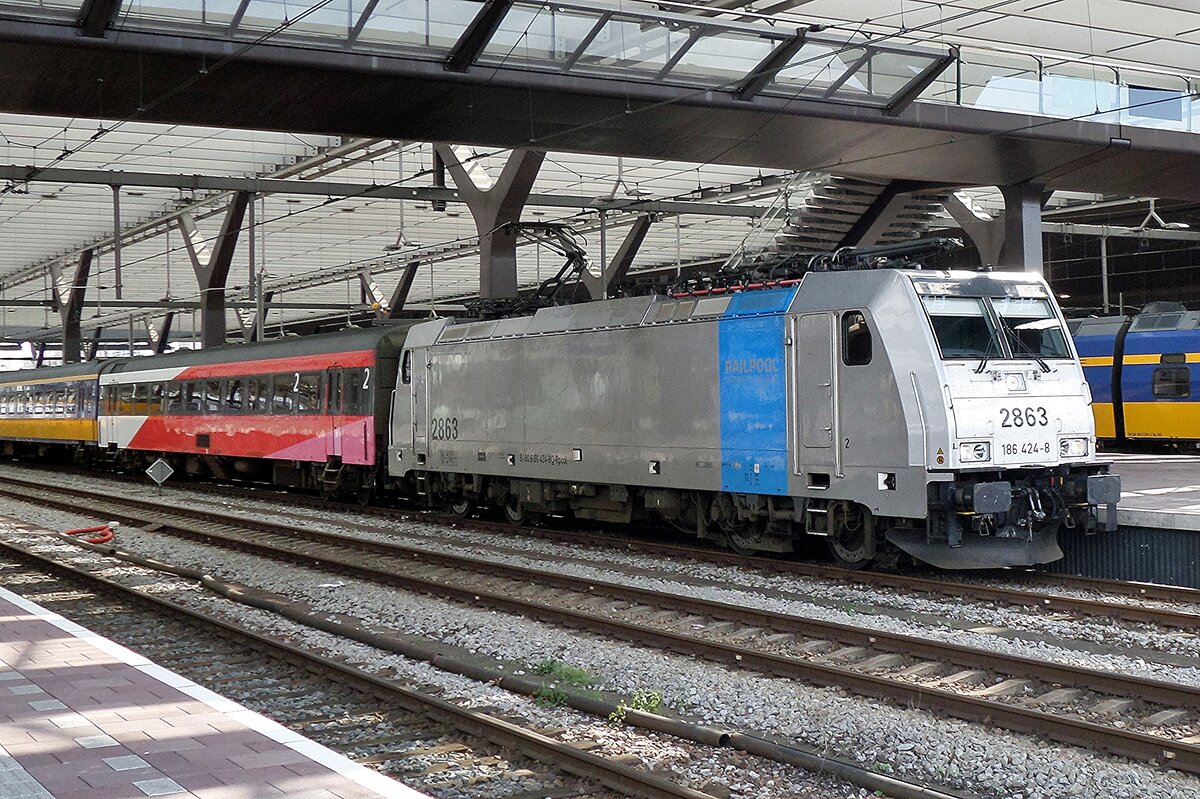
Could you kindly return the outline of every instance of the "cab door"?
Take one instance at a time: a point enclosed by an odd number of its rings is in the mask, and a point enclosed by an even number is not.
[[[428,403],[430,368],[427,359],[430,357],[425,350],[413,350],[411,356],[411,413],[413,437],[413,449],[417,456],[417,462],[423,463],[428,452]]]
[[[800,446],[798,450],[798,458],[804,469],[809,471],[833,468],[835,472],[839,472],[837,461],[840,449],[836,444],[838,437],[836,406],[837,406],[836,339],[835,315],[831,313],[805,314],[799,318],[796,372],[798,377],[797,410],[799,417]]]

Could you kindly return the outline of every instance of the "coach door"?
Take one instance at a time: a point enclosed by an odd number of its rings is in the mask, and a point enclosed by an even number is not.
[[[835,365],[835,330],[833,313],[802,315],[799,320],[796,373],[798,377],[797,412],[799,416],[800,446],[797,450],[798,459],[806,470],[834,467],[839,451],[835,443],[838,434],[835,409],[837,396]]]
[[[344,417],[343,407],[344,395],[344,381],[345,373],[343,368],[336,367],[328,371],[328,412],[327,416],[330,427],[327,448],[327,458],[339,458],[343,455]]]

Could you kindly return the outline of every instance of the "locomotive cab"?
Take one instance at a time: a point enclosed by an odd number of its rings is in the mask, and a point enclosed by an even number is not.
[[[1115,506],[1120,494],[1120,481],[1096,461],[1096,440],[1089,388],[1057,303],[1041,278],[1025,274],[909,273],[926,324],[926,339],[935,357],[930,361],[942,395],[943,425],[930,426],[927,453],[929,515],[925,529],[890,529],[887,539],[916,557],[946,568],[969,568],[978,564],[1026,565],[1049,562],[1063,556],[1057,540],[1060,527],[1097,529],[1096,506],[1107,505],[1107,529],[1115,529]]]

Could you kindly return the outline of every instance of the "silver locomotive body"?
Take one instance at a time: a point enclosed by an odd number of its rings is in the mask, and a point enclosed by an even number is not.
[[[887,270],[815,272],[789,284],[720,295],[630,298],[543,309],[533,316],[489,321],[433,320],[410,329],[394,398],[388,474],[464,511],[477,501],[501,505],[515,521],[530,513],[572,513],[578,517],[625,522],[653,514],[698,535],[745,550],[788,551],[802,535],[824,536],[840,561],[863,565],[897,548],[948,569],[1041,563],[1061,557],[1056,534],[1061,524],[1095,527],[1095,505],[1116,502],[1120,486],[1095,459],[1090,394],[1056,306],[1040,277]],[[1038,352],[1023,352],[1030,340],[1050,343]]]

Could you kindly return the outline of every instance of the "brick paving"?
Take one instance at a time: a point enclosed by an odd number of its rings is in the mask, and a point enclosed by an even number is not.
[[[418,799],[423,795],[337,754],[0,587],[0,797],[7,799],[138,799],[157,796],[203,799],[377,799],[383,797]]]

